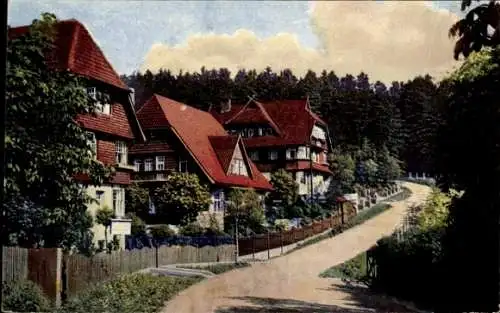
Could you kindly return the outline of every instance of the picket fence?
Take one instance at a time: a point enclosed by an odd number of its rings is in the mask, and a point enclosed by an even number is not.
[[[234,259],[235,245],[223,245],[218,247],[206,246],[201,248],[197,248],[192,246],[163,246],[155,248],[146,248],[134,250],[115,251],[109,254],[98,254],[92,257],[76,254],[64,256],[63,266],[63,288],[64,297],[71,297],[88,288],[88,286],[114,278],[121,274],[126,274],[136,272],[142,269],[162,266],[165,265],[183,263],[196,263],[209,262],[230,261]]]
[[[348,202],[345,202],[338,207],[330,217],[325,218],[320,221],[315,221],[311,224],[298,228],[293,228],[289,230],[281,232],[272,232],[265,234],[261,234],[238,239],[239,256],[243,256],[277,248],[282,247],[299,242],[305,239],[321,233],[329,229],[337,228],[346,223],[356,215],[356,208]]]

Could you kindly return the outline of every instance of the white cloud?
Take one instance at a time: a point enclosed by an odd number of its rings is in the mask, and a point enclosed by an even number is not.
[[[372,2],[352,2],[334,1],[309,3],[310,23],[321,44],[316,50],[302,46],[295,34],[282,33],[266,38],[259,38],[250,30],[240,29],[230,35],[224,34],[192,34],[182,45],[170,46],[157,43],[151,47],[140,70],[150,69],[154,72],[161,68],[166,68],[176,72],[180,70],[197,71],[203,66],[210,68],[227,67],[233,72],[241,68],[253,68],[261,70],[270,65],[274,70],[290,67],[297,74],[304,74],[309,68],[319,72],[324,69],[334,70],[341,75],[347,73],[356,74],[363,70],[374,80],[389,82],[393,80],[406,80],[416,75],[428,73],[439,77],[457,63],[452,58],[453,41],[447,37],[447,30],[458,17],[448,11],[433,9],[428,2],[404,2],[400,1]]]

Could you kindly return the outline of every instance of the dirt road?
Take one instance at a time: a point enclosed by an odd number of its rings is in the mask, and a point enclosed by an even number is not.
[[[407,309],[378,296],[372,295],[365,289],[348,287],[339,280],[320,278],[319,274],[326,269],[350,259],[374,245],[378,239],[391,233],[401,220],[410,205],[422,202],[430,191],[430,187],[409,183],[403,183],[414,192],[411,197],[405,200],[392,203],[392,208],[364,223],[334,237],[296,251],[290,254],[262,263],[254,264],[250,267],[229,272],[209,279],[185,290],[170,301],[161,313],[254,313],[260,312],[279,313],[323,313],[342,312],[346,313],[361,312],[407,312]]]

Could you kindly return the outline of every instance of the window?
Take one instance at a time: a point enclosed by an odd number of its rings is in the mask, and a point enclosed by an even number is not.
[[[125,213],[125,200],[124,202],[125,196],[125,190],[122,188],[116,188],[118,189],[113,189],[113,210],[115,214],[116,217],[123,217]]]
[[[278,159],[278,155],[277,151],[270,151],[269,154],[269,159],[272,160],[276,160]]]
[[[312,152],[312,159],[315,163],[317,159],[317,155],[316,152]]]
[[[262,128],[258,128],[257,131],[257,135],[259,136],[263,136],[263,129]]]
[[[214,212],[220,212],[224,211],[224,203],[225,205],[224,192],[222,191],[218,191],[214,193],[213,202],[213,206]]]
[[[187,174],[188,170],[188,164],[187,160],[182,160],[182,158],[179,162],[179,172],[186,172]]]
[[[247,129],[247,137],[253,137],[254,135],[254,129]]]
[[[98,113],[109,115],[110,113],[110,104],[109,102],[110,98],[108,94],[102,93],[98,91],[96,87],[89,87],[88,89],[87,87],[87,92],[88,96],[96,102],[95,105],[96,105],[95,110]]]
[[[104,191],[100,190],[96,190],[96,199],[98,202],[99,206],[102,206],[104,203]]]
[[[87,134],[88,140],[87,140],[90,147],[90,151],[91,151],[93,157],[95,158],[97,155],[97,143],[96,139],[95,134],[91,132],[87,132]]]
[[[140,159],[136,159],[135,161],[134,159],[134,163],[135,171],[138,172],[141,170],[141,166],[142,162]]]
[[[165,156],[156,156],[156,169],[157,171],[161,171],[165,170]]]
[[[257,151],[252,151],[251,150],[250,155],[251,160],[255,161],[259,160],[259,152]]]
[[[266,128],[265,131],[265,135],[269,135],[269,136],[273,135],[273,130],[270,128]]]
[[[126,143],[122,141],[118,141],[116,142],[115,143],[115,155],[116,163],[119,164],[123,165],[127,165],[127,157],[128,151]]]
[[[153,160],[149,158],[144,161],[144,171],[152,171],[153,169]]]
[[[87,88],[87,93],[90,98],[94,100],[97,100],[97,91],[96,87],[91,87]]]
[[[295,149],[287,149],[286,154],[286,156],[288,160],[292,160],[296,159],[297,155],[297,150]]]
[[[247,173],[246,169],[245,164],[242,158],[234,158],[231,163],[230,172],[232,174],[238,175],[242,175],[247,176]]]

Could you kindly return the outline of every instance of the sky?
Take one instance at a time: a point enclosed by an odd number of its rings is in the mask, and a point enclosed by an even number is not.
[[[203,65],[207,68],[228,67],[233,73],[242,68],[253,68],[261,70],[268,66],[276,71],[289,67],[299,76],[311,69],[316,71],[333,70],[340,75],[348,73],[356,75],[363,70],[374,81],[390,82],[394,80],[405,81],[417,75],[429,73],[438,78],[458,65],[452,58],[453,41],[447,36],[448,27],[461,16],[459,1],[418,2],[414,1],[335,1],[322,2],[310,1],[150,1],[16,0],[10,0],[8,18],[10,27],[28,24],[43,12],[55,13],[59,19],[75,18],[85,25],[117,72],[123,74],[148,70],[155,72],[162,68],[178,71],[198,71]]]

